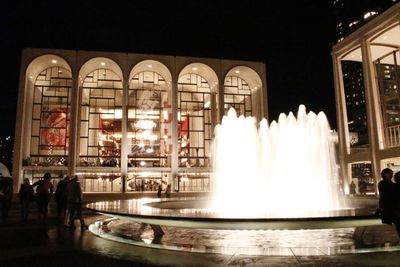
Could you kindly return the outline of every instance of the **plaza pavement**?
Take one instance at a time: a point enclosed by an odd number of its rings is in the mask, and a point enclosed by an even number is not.
[[[328,266],[400,266],[400,252],[387,252],[329,256],[280,256],[245,256],[235,253],[228,255],[192,253],[160,250],[129,245],[106,240],[93,235],[88,231],[80,231],[79,227],[74,230],[65,229],[62,224],[58,224],[54,217],[54,202],[50,207],[51,212],[47,224],[43,224],[36,219],[36,213],[32,212],[30,219],[27,223],[20,222],[18,204],[14,203],[9,220],[0,224],[0,266],[8,267],[15,266],[43,267],[48,266],[60,267],[64,266],[73,267],[81,266],[90,267],[105,266],[109,267],[116,266]],[[86,222],[90,223],[105,217],[85,211]],[[374,205],[377,200],[374,198],[366,197],[356,200]]]

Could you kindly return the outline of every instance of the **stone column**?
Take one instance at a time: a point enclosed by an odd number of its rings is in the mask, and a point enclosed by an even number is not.
[[[128,119],[128,110],[127,105],[128,107],[129,90],[128,92],[129,84],[129,76],[124,75],[124,79],[122,83],[123,85],[122,108],[122,122],[121,129],[122,133],[121,144],[121,158],[120,162],[121,166],[120,165],[121,175],[121,189],[124,194],[126,191],[126,184],[128,173],[128,162],[129,146],[129,142],[127,133],[128,131],[127,127]]]
[[[379,98],[377,86],[375,78],[375,72],[371,54],[370,43],[366,38],[363,38],[361,46],[362,52],[363,62],[363,71],[366,101],[367,115],[368,129],[370,149],[369,148],[372,164],[372,169],[375,180],[375,191],[377,194],[377,185],[380,179],[380,160],[378,156],[380,140],[382,140],[382,126],[380,122]]]
[[[224,115],[224,80],[221,80],[218,86],[218,113],[217,124],[220,124]]]
[[[342,77],[342,71],[340,59],[334,54],[332,54],[333,69],[334,75],[335,92],[336,106],[336,111],[338,132],[339,148],[339,160],[340,168],[339,175],[342,177],[345,188],[349,186],[349,180],[348,173],[349,175],[349,170],[346,158],[349,152],[348,131],[347,124],[346,111],[345,113],[346,106],[343,80]]]
[[[70,129],[69,144],[68,167],[68,175],[71,176],[76,173],[76,167],[78,160],[77,161],[79,151],[78,150],[79,135],[80,117],[80,84],[79,73],[74,71],[72,74],[72,80],[70,112]]]
[[[15,127],[14,146],[13,167],[12,171],[13,183],[13,187],[14,193],[17,193],[19,189],[19,186],[22,182],[22,162],[24,154],[23,151],[24,137],[29,138],[25,134],[24,130],[24,126],[26,122],[24,114],[25,114],[26,100],[26,89],[25,91],[27,81],[26,76],[26,69],[22,65],[20,72],[17,107],[16,122]],[[24,51],[22,57],[24,60]]]
[[[178,157],[178,101],[178,77],[174,76],[178,75],[174,69],[172,72],[172,79],[169,90],[172,90],[171,94],[172,98],[171,100],[172,116],[172,120],[171,135],[172,141],[171,164],[171,174],[170,181],[167,182],[171,184],[172,191],[175,187],[175,177],[177,177],[179,164]]]

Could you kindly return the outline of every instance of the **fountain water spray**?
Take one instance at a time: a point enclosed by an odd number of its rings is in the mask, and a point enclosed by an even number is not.
[[[258,129],[254,117],[237,117],[234,109],[229,110],[228,115],[224,117],[221,124],[216,127],[213,153],[215,181],[213,195],[210,205],[210,209],[231,217],[305,217],[317,214],[323,216],[328,212],[343,208],[338,187],[338,173],[334,146],[328,121],[323,111],[317,115],[312,112],[306,113],[305,105],[300,105],[296,119],[292,112],[287,115],[281,113],[277,122],[273,121],[269,126],[264,118],[260,123]]]

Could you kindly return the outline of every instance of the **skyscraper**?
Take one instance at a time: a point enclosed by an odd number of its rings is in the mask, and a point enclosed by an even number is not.
[[[336,41],[338,42],[342,40],[346,36],[388,8],[397,2],[399,0],[333,0],[333,10],[335,19],[336,29]]]

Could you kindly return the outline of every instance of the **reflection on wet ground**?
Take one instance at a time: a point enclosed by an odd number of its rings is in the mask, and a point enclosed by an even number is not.
[[[231,215],[228,217],[224,214],[219,212],[215,212],[207,208],[207,205],[210,199],[205,197],[199,198],[193,198],[184,197],[180,198],[162,199],[147,198],[123,200],[111,201],[103,201],[91,203],[86,207],[94,211],[103,212],[109,214],[128,216],[136,216],[134,215],[164,218],[169,217],[199,219],[246,219],[274,219],[283,218],[271,213],[261,213],[245,217],[239,215],[235,216]],[[303,214],[304,216],[298,218],[319,218],[351,216],[358,216],[365,217],[372,216],[373,210],[365,208],[345,208],[347,209],[335,210],[330,210]],[[283,219],[296,219],[296,217],[287,217]]]
[[[399,240],[393,228],[384,226],[380,227],[360,229],[351,228],[310,230],[217,230],[171,227],[162,227],[164,234],[155,238],[154,231],[149,225],[116,219],[110,219],[103,221],[98,221],[91,225],[90,230],[95,234],[107,239],[140,246],[179,251],[203,253],[237,254],[248,255],[275,255],[279,256],[294,255],[332,255],[384,251],[395,251],[400,250]],[[379,235],[372,243],[365,241],[374,239],[374,235]]]

